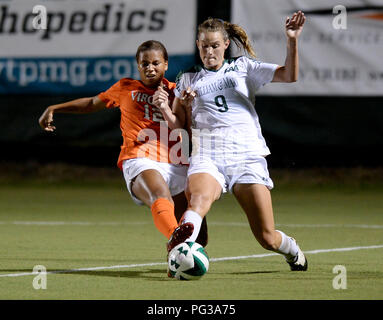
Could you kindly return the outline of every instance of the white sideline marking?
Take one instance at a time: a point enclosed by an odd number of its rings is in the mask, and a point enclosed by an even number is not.
[[[30,225],[53,226],[69,225],[90,226],[112,226],[133,225],[140,225],[149,224],[153,222],[138,221],[134,222],[135,221],[129,222],[98,222],[76,221],[0,221],[0,224],[7,225],[11,224],[14,225],[24,225],[28,226]]]
[[[307,228],[305,227],[319,228],[317,227],[328,228],[335,228],[339,227],[352,228],[361,228],[382,229],[383,225],[376,225],[358,224],[279,224],[279,226],[290,227],[298,227],[298,228],[302,227]]]
[[[374,245],[372,246],[366,246],[342,248],[324,249],[320,249],[308,251],[304,251],[305,254],[315,254],[319,253],[336,252],[352,251],[356,250],[371,249],[376,249],[383,248],[383,245]],[[216,258],[211,258],[210,261],[221,261],[236,260],[254,258],[260,258],[279,255],[281,255],[277,253],[270,253],[266,254],[251,255],[245,256],[228,257]]]
[[[280,227],[313,228],[360,228],[383,229],[383,225],[377,225],[357,224],[275,224],[275,226]],[[236,222],[208,222],[208,225],[227,226],[239,226],[237,227],[249,226],[249,224],[248,223]]]
[[[27,276],[41,274],[48,274],[71,273],[85,271],[91,271],[113,269],[131,268],[153,266],[166,265],[166,262],[155,262],[153,263],[138,264],[124,265],[106,266],[100,267],[94,267],[74,269],[53,271],[48,271],[45,273],[31,272],[8,274],[4,274],[0,275],[0,277],[14,277]],[[320,249],[308,251],[304,251],[305,254],[312,254],[332,252],[339,252],[359,250],[370,249],[376,249],[383,248],[383,245],[373,245],[371,246],[366,246],[350,247],[342,248],[324,249]],[[217,258],[210,258],[210,261],[213,262],[233,260],[247,259],[254,258],[259,258],[280,255],[276,253],[269,253],[267,254],[261,254],[242,256],[225,257]]]
[[[152,224],[152,221],[137,221],[103,222],[77,221],[0,221],[0,225],[19,225],[32,226],[36,225],[43,226],[63,226],[67,225],[82,226],[118,226],[141,225]],[[277,227],[309,228],[355,228],[378,229],[383,229],[383,225],[354,224],[276,224]],[[248,223],[242,222],[216,222],[208,222],[208,225],[217,226],[244,227],[249,227]]]

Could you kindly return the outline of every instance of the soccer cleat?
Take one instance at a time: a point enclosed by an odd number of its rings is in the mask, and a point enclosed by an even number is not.
[[[302,251],[301,250],[297,244],[298,249],[298,253],[294,260],[295,261],[290,261],[286,260],[287,262],[290,266],[291,271],[306,271],[308,267],[308,263],[306,258]],[[296,242],[294,238],[293,240]]]
[[[192,223],[188,222],[188,223],[181,224],[180,226],[175,229],[169,240],[167,244],[167,249],[168,253],[176,246],[184,241],[191,236],[194,230],[194,226]]]

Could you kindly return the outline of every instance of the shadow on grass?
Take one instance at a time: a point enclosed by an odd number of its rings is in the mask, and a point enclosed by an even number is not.
[[[273,271],[255,271],[239,272],[235,272],[227,273],[225,274],[239,275],[243,275],[260,274],[276,273],[280,273],[283,271],[275,270]]]
[[[162,270],[158,269],[145,269],[147,270],[136,271],[138,270],[113,271],[107,270],[109,271],[91,271],[61,272],[64,274],[72,274],[76,275],[78,274],[82,275],[95,276],[109,277],[124,278],[140,278],[154,280],[162,280],[167,278],[166,269]],[[157,276],[161,274],[161,277]]]
[[[95,271],[89,270],[90,271],[73,270],[51,269],[47,270],[48,274],[63,274],[93,276],[103,277],[124,278],[137,278],[149,280],[154,281],[164,281],[169,280],[166,273],[166,268],[162,269],[156,269],[134,270],[118,270],[114,271],[110,270],[99,270]],[[245,275],[268,274],[276,273],[280,273],[283,271],[273,270],[275,271],[268,270],[263,271],[254,271],[232,272],[225,272],[221,273],[213,272],[211,273],[217,275],[221,274],[238,276]],[[19,273],[21,272],[30,273],[31,277],[36,275],[31,274],[31,269],[0,269],[0,272],[4,272]]]
[[[80,270],[78,271],[68,270],[50,269],[47,270],[48,274],[67,274],[76,275],[99,276],[105,277],[128,278],[140,278],[154,280],[159,280],[163,281],[164,279],[168,279],[166,273],[166,269],[160,270],[162,269],[148,269],[139,271],[135,270],[115,271],[106,270],[100,271],[82,271]],[[31,269],[0,269],[0,272],[10,272],[14,273],[21,272],[30,273],[31,276],[36,276],[31,273]],[[160,273],[160,277],[158,276]]]
[[[85,258],[87,259],[81,258],[76,258],[78,259],[72,258],[45,258],[45,257],[40,260],[42,264],[50,262],[65,262],[69,261],[74,263],[76,262],[85,263],[83,262],[92,263],[94,262],[99,263],[108,263],[106,264],[115,263],[119,263],[121,264],[126,262],[126,259],[110,259],[90,258]],[[27,258],[29,259],[23,258],[16,258],[12,257],[12,258],[8,260],[17,261],[32,261],[32,263],[37,262],[35,261],[39,259],[33,258]]]

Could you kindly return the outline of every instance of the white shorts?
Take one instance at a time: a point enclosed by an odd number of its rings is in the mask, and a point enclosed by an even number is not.
[[[223,160],[224,159],[215,160],[210,157],[196,155],[189,158],[190,163],[188,172],[188,176],[197,173],[208,173],[214,177],[218,181],[222,188],[222,192],[224,193],[228,191],[232,192],[233,184],[240,183],[261,184],[266,186],[270,191],[274,186],[273,182],[270,178],[265,157],[261,156],[254,156],[243,158],[233,157],[235,158]]]
[[[168,185],[170,192],[172,196],[176,195],[184,191],[186,184],[186,178],[187,174],[188,166],[184,165],[174,164],[169,163],[159,162],[146,158],[136,158],[124,160],[122,165],[123,173],[127,186],[127,188],[133,200],[137,204],[141,205],[145,204],[142,201],[135,197],[132,191],[132,183],[135,178],[142,172],[146,170],[153,169],[157,171],[161,174],[165,181]]]

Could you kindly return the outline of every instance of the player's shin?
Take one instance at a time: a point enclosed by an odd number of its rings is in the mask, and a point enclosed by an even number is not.
[[[167,239],[169,239],[174,231],[178,226],[178,224],[174,214],[174,206],[168,199],[164,198],[160,198],[152,203],[151,210],[154,222],[155,225],[160,232],[164,234]]]

